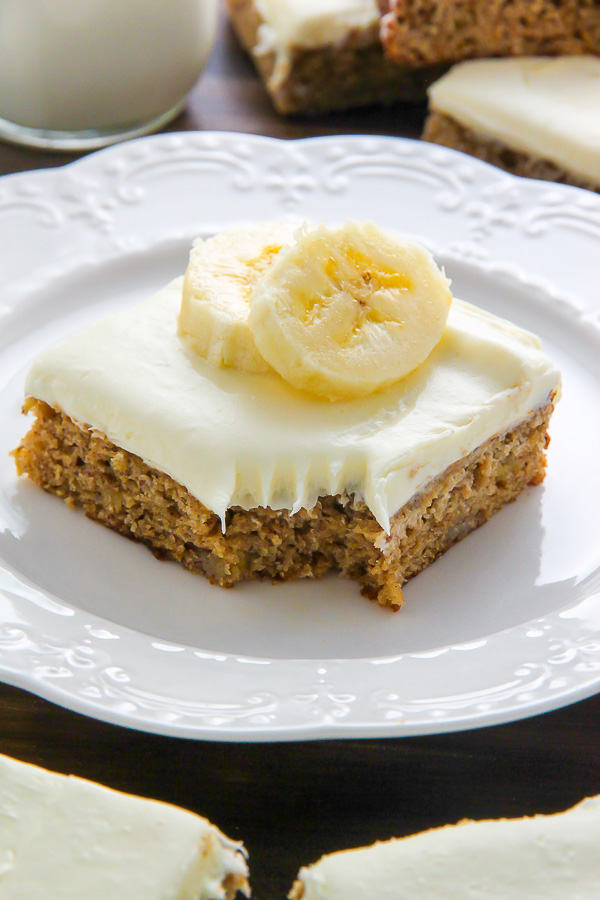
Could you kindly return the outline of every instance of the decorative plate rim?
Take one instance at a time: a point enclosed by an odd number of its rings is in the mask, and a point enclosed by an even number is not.
[[[218,740],[288,740],[437,733],[511,721],[585,698],[600,689],[600,584],[590,584],[574,608],[585,605],[587,614],[565,626],[565,609],[480,638],[419,653],[364,659],[276,659],[228,654],[164,641],[48,598],[6,569],[0,569],[0,600],[22,596],[21,620],[0,625],[0,667],[4,680],[76,711],[117,724],[167,735]],[[498,233],[512,228],[533,239],[544,229],[568,227],[600,244],[600,198],[577,188],[519,179],[455,151],[401,138],[344,136],[285,141],[253,135],[189,132],[154,136],[110,147],[60,168],[5,176],[0,182],[0,234],[4,215],[27,209],[39,218],[38,231],[73,234],[78,242],[75,256],[52,257],[52,240],[29,275],[14,280],[0,269],[0,282],[7,281],[0,305],[0,321],[11,316],[27,296],[71,272],[145,249],[152,240],[177,242],[192,229],[192,221],[140,236],[133,232],[126,213],[154,206],[148,191],[170,174],[185,174],[199,157],[212,178],[216,169],[227,182],[231,194],[238,198],[253,192],[276,197],[282,213],[297,209],[312,191],[340,194],[364,168],[416,181],[430,191],[441,216],[459,214],[463,233],[448,242],[430,241],[442,256],[460,260],[498,280],[527,286],[537,303],[549,304],[600,339],[600,312],[591,296],[576,299],[548,277],[526,273],[515,259],[494,261],[488,248]],[[430,659],[470,653],[469,659],[496,646],[508,649],[505,671],[511,676],[475,691],[405,700],[379,672],[415,672]],[[123,663],[132,654],[145,665],[163,667],[167,658],[185,660],[186,675],[236,679],[240,671],[266,672],[232,703],[226,699],[201,699],[146,690]],[[284,677],[289,686],[285,697],[273,691],[274,677]],[[539,647],[530,663],[517,647]],[[265,147],[275,154],[271,162],[263,160]],[[369,697],[365,702],[363,685],[368,684]]]

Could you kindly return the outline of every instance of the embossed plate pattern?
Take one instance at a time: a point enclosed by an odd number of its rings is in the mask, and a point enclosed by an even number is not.
[[[600,544],[597,524],[600,373],[600,197],[578,189],[517,179],[459,153],[412,141],[390,138],[334,137],[290,143],[240,134],[189,134],[150,137],[101,151],[65,168],[10,176],[0,180],[0,670],[4,679],[71,708],[112,722],[166,734],[226,740],[272,740],[356,736],[390,736],[453,730],[500,722],[540,712],[590,695],[600,687]],[[37,350],[90,321],[141,298],[184,268],[191,237],[234,223],[289,214],[332,222],[365,217],[425,240],[454,279],[455,293],[538,332],[564,373],[564,395],[553,419],[548,475],[544,486],[530,491],[407,586],[405,610],[395,616],[368,604],[351,583],[331,577],[317,583],[247,585],[225,593],[92,523],[16,476],[8,453],[27,428],[20,409],[25,371]]]

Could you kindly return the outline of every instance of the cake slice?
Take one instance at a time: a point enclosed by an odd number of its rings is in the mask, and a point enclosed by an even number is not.
[[[239,890],[249,896],[246,859],[242,845],[227,838],[211,823],[192,813],[168,804],[124,794],[73,776],[65,776],[0,755],[0,896],[6,900],[45,900],[50,897],[65,900],[141,900],[231,900]]]
[[[385,56],[379,37],[380,19],[377,0],[244,0],[226,0],[231,20],[241,43],[251,56],[277,111],[284,114],[309,114],[379,103],[386,104],[397,100],[420,101],[424,99],[426,88],[441,70],[410,66],[401,68]]]
[[[194,247],[185,280],[178,279],[141,304],[96,323],[40,355],[27,375],[25,408],[37,418],[15,453],[17,470],[100,523],[148,545],[158,557],[173,559],[225,588],[247,579],[317,578],[333,569],[357,581],[364,595],[396,610],[403,602],[402,585],[530,485],[544,480],[548,424],[561,379],[534,336],[449,294],[448,283],[426,251],[368,225],[303,231],[294,237],[289,228],[262,223],[219,235]],[[187,331],[200,328],[203,340],[194,340]],[[404,360],[413,371],[393,368]]]
[[[423,134],[424,139],[469,153],[517,175],[551,180],[600,191],[600,58],[591,56],[567,56],[558,58],[493,59],[463,62],[452,69],[429,89],[429,114]]]
[[[334,853],[301,870],[289,896],[293,900],[370,900],[376,896],[380,900],[459,900],[478,897],[493,900],[589,900],[600,895],[600,797],[585,800],[565,813],[508,820],[468,821],[363,848]]]
[[[430,66],[436,64],[451,64],[474,57],[594,54],[600,54],[600,6],[596,0],[516,0],[510,3],[502,0],[387,0],[381,0],[382,12],[381,35],[387,54],[400,66]]]

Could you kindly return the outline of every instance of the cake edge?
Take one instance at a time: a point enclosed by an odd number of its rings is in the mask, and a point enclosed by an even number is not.
[[[538,157],[516,149],[496,139],[483,136],[444,113],[433,111],[427,117],[422,135],[422,140],[461,151],[498,167],[516,176],[562,183],[600,193],[600,185],[582,178],[549,159]]]
[[[359,582],[361,594],[395,611],[403,605],[402,585],[517,496],[529,485],[540,484],[545,475],[548,423],[553,410],[555,391],[547,402],[511,428],[493,436],[440,473],[393,516],[388,536],[361,499],[341,495],[321,497],[313,509],[291,512],[258,507],[248,511],[237,507],[228,510],[224,534],[219,517],[169,476],[143,462],[139,457],[118,447],[93,428],[78,425],[60,410],[32,397],[25,401],[24,412],[33,411],[37,418],[13,454],[19,475],[26,475],[46,491],[61,497],[70,507],[80,506],[88,517],[128,537],[146,544],[157,558],[173,559],[190,571],[204,574],[210,582],[227,588],[243,580],[265,578],[280,582],[301,577],[320,578],[332,568]]]
[[[250,56],[277,112],[283,115],[311,115],[369,105],[388,105],[398,101],[417,103],[424,102],[428,86],[445,72],[449,66],[401,67],[385,56],[379,37],[379,22],[366,29],[350,31],[347,41],[340,44],[311,48],[292,46],[279,59],[275,50],[256,51],[260,46],[259,27],[265,23],[252,0],[225,0],[233,28],[242,46]],[[343,81],[338,80],[340,71],[346,73]],[[328,77],[319,77],[318,72],[325,72]]]

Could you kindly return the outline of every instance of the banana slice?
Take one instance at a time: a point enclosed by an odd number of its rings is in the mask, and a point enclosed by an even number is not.
[[[271,369],[257,349],[248,321],[250,295],[256,282],[271,265],[282,247],[292,243],[299,223],[281,222],[261,222],[248,226],[232,228],[204,241],[198,240],[194,243],[184,281],[178,331],[197,353],[216,366],[228,366],[252,372],[264,372]]]
[[[251,296],[250,322],[256,346],[266,361],[291,385],[333,400],[354,398],[381,389],[402,378],[423,362],[440,340],[452,301],[448,280],[425,249],[382,230],[370,223],[348,222],[337,230],[324,226],[298,234],[295,245],[281,252],[268,271],[257,281]]]

